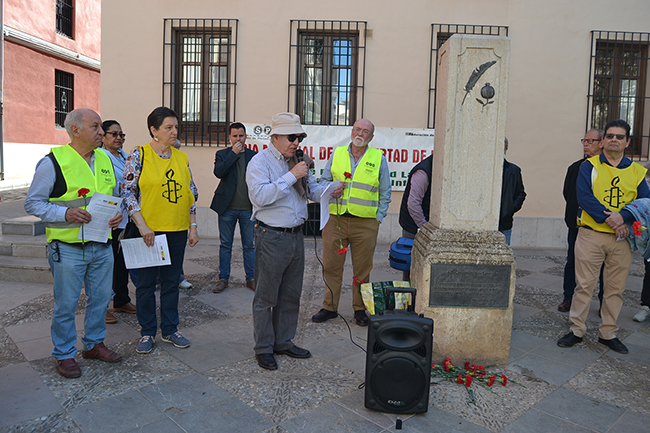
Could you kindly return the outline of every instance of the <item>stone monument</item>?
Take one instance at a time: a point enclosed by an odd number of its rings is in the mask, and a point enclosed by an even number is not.
[[[515,282],[515,266],[514,257],[502,234],[497,231],[500,208],[508,86],[510,43],[507,37],[464,35],[454,35],[440,48],[437,68],[435,137],[430,218],[417,235],[413,247],[411,272],[412,286],[418,289],[416,311],[434,320],[433,359],[438,361],[450,356],[456,363],[470,362],[483,365],[506,364],[509,356]]]

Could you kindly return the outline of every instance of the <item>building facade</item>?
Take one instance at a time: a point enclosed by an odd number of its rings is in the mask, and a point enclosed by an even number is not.
[[[0,184],[19,185],[31,180],[36,162],[53,146],[68,143],[69,139],[63,125],[66,114],[76,107],[86,107],[100,111],[101,0],[4,0],[3,41],[4,55],[3,106],[3,140],[2,144],[4,179]]]
[[[337,129],[348,128],[357,118],[368,117],[377,127],[434,130],[436,60],[439,46],[452,34],[463,33],[507,36],[511,41],[510,79],[506,133],[510,143],[508,159],[521,167],[528,196],[516,219],[512,245],[531,246],[562,246],[565,241],[562,188],[566,168],[582,155],[580,140],[586,130],[614,118],[625,118],[633,127],[633,142],[629,154],[639,161],[647,162],[650,125],[648,50],[650,13],[646,0],[605,0],[547,1],[415,0],[405,4],[390,1],[266,2],[257,0],[160,2],[155,0],[104,0],[102,7],[102,117],[118,119],[128,135],[126,149],[149,142],[145,118],[154,107],[167,104],[181,115],[181,136],[200,190],[199,204],[207,231],[214,223],[207,209],[217,182],[212,173],[215,150],[225,144],[225,129],[232,120],[265,125],[275,113],[288,110],[300,114],[305,124]],[[397,215],[401,193],[394,193],[384,241],[399,237]]]

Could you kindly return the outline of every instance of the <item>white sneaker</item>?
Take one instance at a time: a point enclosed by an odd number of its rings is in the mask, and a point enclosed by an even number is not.
[[[636,314],[633,318],[634,321],[639,322],[643,322],[649,318],[650,316],[650,307],[644,305],[640,311],[640,312]]]
[[[189,289],[193,287],[193,286],[190,282],[185,279],[179,284],[179,288],[184,289]]]

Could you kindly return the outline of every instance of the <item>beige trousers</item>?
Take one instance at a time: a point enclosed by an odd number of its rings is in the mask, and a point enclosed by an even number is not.
[[[342,216],[330,215],[329,221],[324,228],[322,234],[324,275],[328,287],[324,287],[325,293],[323,304],[323,308],[330,311],[338,310],[346,254],[339,254],[338,250],[342,247],[349,247],[351,255],[354,277],[365,282],[369,282],[369,276],[373,266],[373,257],[377,239],[379,223],[375,218],[365,218]],[[365,307],[358,286],[353,285],[353,310],[358,311],[364,311]],[[340,220],[341,231],[339,240],[339,231],[337,227],[338,221]]]
[[[622,294],[624,290],[631,265],[633,254],[627,240],[616,241],[616,234],[599,232],[581,227],[578,233],[575,248],[575,264],[576,286],[572,301],[570,313],[571,330],[575,336],[582,337],[586,331],[585,321],[588,315],[591,299],[598,280],[601,264],[605,265],[604,272],[603,301],[601,311],[602,324],[599,328],[600,337],[607,340],[615,338],[618,328],[616,324],[623,302]]]

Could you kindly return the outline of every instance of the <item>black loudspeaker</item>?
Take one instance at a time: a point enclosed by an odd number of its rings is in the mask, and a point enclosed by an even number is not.
[[[387,311],[382,315],[371,316],[369,322],[366,366],[365,407],[377,411],[391,413],[427,413],[431,370],[433,323],[431,319],[418,316],[413,312],[402,312],[398,311]]]

